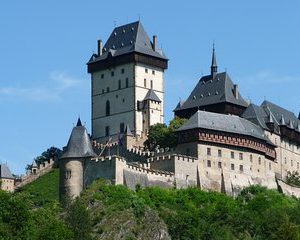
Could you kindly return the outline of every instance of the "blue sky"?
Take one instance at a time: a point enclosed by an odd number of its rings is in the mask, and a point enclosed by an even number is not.
[[[1,116],[0,161],[7,162],[12,171],[18,174],[23,173],[27,163],[31,163],[33,158],[51,146],[61,147],[66,144],[71,130],[79,115],[90,131],[90,78],[86,70],[86,63],[91,55],[96,49],[97,39],[101,38],[106,41],[114,26],[128,23],[140,19],[150,37],[157,33],[159,42],[169,59],[169,68],[166,73],[165,84],[166,102],[165,106],[167,123],[173,116],[172,110],[180,98],[184,100],[202,75],[209,73],[212,45],[215,41],[219,70],[228,72],[234,82],[238,84],[242,95],[258,105],[265,99],[272,101],[298,114],[300,107],[300,28],[299,1],[251,1],[228,0],[204,1],[108,1],[91,0],[87,1],[40,1],[36,0],[18,1],[2,1],[0,5],[0,103]]]

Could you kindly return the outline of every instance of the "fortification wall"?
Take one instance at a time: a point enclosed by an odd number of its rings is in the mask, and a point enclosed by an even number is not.
[[[283,193],[289,196],[294,196],[298,198],[300,197],[300,188],[298,187],[289,185],[285,182],[281,180],[277,180],[278,185],[281,187]]]
[[[189,186],[197,186],[198,181],[197,176],[197,170],[198,160],[195,158],[187,156],[181,155],[174,154],[170,155],[161,155],[152,157],[148,159],[148,163],[150,168],[153,169],[171,172],[174,173],[177,188],[185,188]]]
[[[91,184],[94,180],[101,178],[107,179],[111,180],[114,184],[123,184],[123,169],[125,168],[126,162],[123,158],[115,156],[109,156],[104,158],[104,157],[86,161],[85,167],[84,170],[84,185],[87,186]]]
[[[139,166],[130,165],[128,164],[124,170],[124,185],[133,190],[135,189],[137,185],[139,185],[143,187],[158,186],[165,188],[170,188],[174,187],[174,177],[173,173],[171,173],[163,171],[144,168]]]
[[[157,170],[146,168],[147,164],[139,164],[127,163],[124,158],[116,156],[110,156],[112,157],[99,158],[87,161],[85,165],[84,174],[84,182],[85,186],[90,185],[93,181],[97,179],[102,178],[110,180],[115,184],[123,184],[127,186],[131,189],[135,189],[137,184],[143,187],[154,186],[158,186],[165,187],[169,188],[174,186],[174,177],[173,173]]]
[[[46,161],[42,164],[41,164],[37,167],[35,172],[28,172],[27,175],[21,177],[21,181],[20,182],[16,182],[15,189],[18,189],[34,181],[40,177],[51,171],[56,164],[56,163],[53,159],[49,159],[49,161]]]

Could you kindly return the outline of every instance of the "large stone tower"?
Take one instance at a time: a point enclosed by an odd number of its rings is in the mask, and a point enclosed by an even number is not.
[[[97,156],[93,150],[89,136],[85,127],[83,127],[79,118],[77,124],[73,129],[66,148],[62,156],[59,161],[60,177],[60,191],[59,189],[60,196],[60,200],[64,202],[64,199],[72,199],[79,196],[84,187],[85,179],[85,166],[88,160],[92,158]]]
[[[126,124],[130,127],[134,136],[145,136],[149,130],[149,126],[158,123],[162,123],[164,115],[163,109],[164,101],[164,71],[168,65],[168,60],[162,51],[158,46],[157,40],[157,36],[153,36],[152,43],[139,20],[123,26],[116,27],[113,31],[103,47],[101,39],[98,42],[98,54],[93,54],[88,63],[88,72],[91,73],[92,93],[92,138],[100,142],[105,142],[110,138],[116,140],[119,134],[124,132]]]

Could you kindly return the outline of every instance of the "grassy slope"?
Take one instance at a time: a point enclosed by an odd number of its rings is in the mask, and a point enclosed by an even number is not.
[[[59,169],[53,169],[52,171],[46,174],[35,181],[25,186],[20,190],[23,192],[28,193],[31,197],[31,198],[35,205],[41,206],[47,203],[51,203],[57,201],[59,201]]]

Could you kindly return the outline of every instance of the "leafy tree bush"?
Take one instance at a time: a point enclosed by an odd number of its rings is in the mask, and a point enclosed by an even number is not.
[[[286,180],[288,184],[293,185],[299,187],[300,187],[300,176],[298,171],[291,171],[293,172],[288,171],[287,174]]]
[[[61,210],[56,203],[45,208],[34,209],[33,205],[28,195],[23,193],[18,193],[14,194],[0,191],[0,239],[9,240],[21,240],[26,239],[37,240],[41,239],[46,240],[69,240],[73,239],[73,235],[70,229],[66,225],[63,220],[58,217]]]
[[[56,147],[53,146],[49,148],[43,152],[42,153],[39,157],[38,155],[34,160],[38,163],[36,164],[41,164],[46,161],[50,159],[51,158],[60,158],[61,154],[62,154],[62,150]]]
[[[144,146],[148,149],[152,151],[157,147],[165,148],[168,147],[175,147],[177,144],[177,136],[175,130],[181,127],[187,120],[182,118],[176,117],[170,122],[169,127],[165,124],[160,124],[160,123],[150,126],[149,132],[148,135],[148,139],[145,141]]]
[[[91,239],[90,235],[92,226],[91,218],[89,210],[87,208],[84,203],[81,199],[77,198],[72,204],[70,204],[67,210],[66,222],[74,234],[74,239],[79,240],[84,239],[86,240]]]

